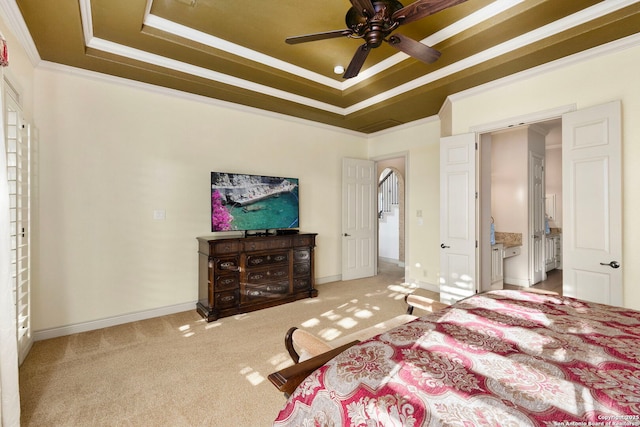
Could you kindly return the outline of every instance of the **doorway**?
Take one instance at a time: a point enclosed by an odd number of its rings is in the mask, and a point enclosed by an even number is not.
[[[561,250],[549,251],[549,242],[558,243],[561,249],[562,209],[557,209],[557,202],[562,203],[562,122],[559,118],[509,128],[481,135],[480,181],[486,183],[481,192],[480,210],[491,217],[495,233],[492,239],[489,232],[480,234],[491,242],[480,241],[481,276],[484,277],[492,266],[486,260],[491,257],[494,242],[518,248],[518,255],[503,258],[503,280],[506,285],[530,287],[546,279],[547,271],[561,267]]]
[[[400,157],[376,161],[376,168],[378,179],[377,206],[378,238],[378,273],[384,272],[386,273],[393,272],[400,275],[404,278],[405,264],[405,163],[405,157]]]
[[[471,133],[442,137],[440,141],[440,228],[441,232],[440,281],[441,301],[446,290],[450,300],[457,301],[474,293],[486,291],[485,286],[491,283],[490,252],[491,211],[490,206],[490,183],[486,178],[488,173],[475,173],[490,153],[490,132],[511,127],[514,121],[519,125],[562,117],[562,190],[565,194],[561,217],[564,224],[562,236],[561,261],[563,273],[563,294],[581,299],[613,305],[622,305],[622,246],[621,101],[612,102],[576,110],[569,106],[534,114],[518,120],[512,119],[471,129]],[[460,171],[454,177],[454,162]]]

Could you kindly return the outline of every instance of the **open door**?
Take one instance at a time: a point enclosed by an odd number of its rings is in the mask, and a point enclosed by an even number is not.
[[[563,294],[585,300],[619,306],[623,304],[622,265],[622,243],[621,120],[621,103],[617,101],[606,104],[566,114],[562,117],[563,135],[562,161],[563,173],[563,216],[564,220],[563,237]]]
[[[377,181],[374,162],[369,160],[344,158],[343,163],[342,188],[342,280],[350,280],[365,277],[374,276],[376,271],[376,222],[375,205],[377,190]]]
[[[476,170],[475,133],[471,133],[442,138],[440,144],[440,237],[441,244],[440,269],[440,301],[449,304],[453,303],[476,293],[476,184]]]

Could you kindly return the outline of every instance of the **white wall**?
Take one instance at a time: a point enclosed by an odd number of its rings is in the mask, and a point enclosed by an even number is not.
[[[529,153],[528,146],[529,131],[527,127],[520,127],[513,130],[493,133],[491,137],[491,212],[494,222],[496,232],[521,233],[522,240],[521,254],[504,260],[504,283],[525,286],[529,286],[529,240],[528,236],[529,224],[529,176],[528,171]]]
[[[386,132],[371,136],[369,144],[369,157],[374,158],[407,152],[408,166],[406,173],[406,214],[407,222],[406,245],[408,249],[405,255],[406,282],[412,283],[438,291],[439,255],[439,150],[440,126],[439,120],[425,120],[390,132]],[[422,211],[422,218],[417,217],[417,211]]]
[[[40,262],[33,290],[34,329],[38,330],[80,323],[178,304],[195,302],[197,298],[197,236],[210,235],[210,174],[212,170],[298,177],[300,181],[301,230],[318,233],[316,255],[316,278],[334,281],[340,275],[341,161],[343,157],[367,158],[366,140],[362,135],[212,104],[111,82],[64,70],[37,68],[35,75],[35,120],[40,130],[41,148],[39,164],[41,220]],[[153,220],[155,209],[166,210],[166,221]]]
[[[378,252],[378,256],[385,259],[399,264],[400,259],[399,256],[399,237],[398,232],[400,224],[399,220],[400,210],[397,205],[393,205],[390,211],[382,214],[382,218],[379,219],[378,224],[379,228],[378,233],[379,248]]]

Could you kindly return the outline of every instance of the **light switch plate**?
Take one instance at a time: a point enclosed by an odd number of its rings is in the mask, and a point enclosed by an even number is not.
[[[156,220],[165,220],[166,218],[166,211],[164,210],[154,210],[153,213],[153,219]]]

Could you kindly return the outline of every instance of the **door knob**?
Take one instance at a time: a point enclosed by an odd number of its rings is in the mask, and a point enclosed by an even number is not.
[[[345,238],[346,237],[350,237],[350,234],[346,233],[344,233]]]
[[[602,263],[601,261],[600,265],[609,266],[612,268],[616,269],[620,267],[620,263],[616,261],[612,261],[608,263]]]
[[[450,248],[450,246],[443,245],[445,244],[443,243],[439,246],[444,249],[445,248]]]

